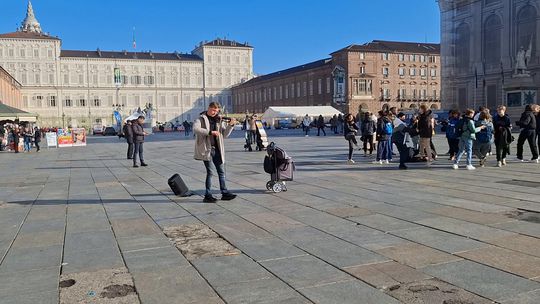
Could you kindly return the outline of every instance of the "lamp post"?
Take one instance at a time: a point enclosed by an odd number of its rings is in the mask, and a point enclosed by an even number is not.
[[[65,114],[63,111],[62,116],[62,124],[64,130],[65,128]]]

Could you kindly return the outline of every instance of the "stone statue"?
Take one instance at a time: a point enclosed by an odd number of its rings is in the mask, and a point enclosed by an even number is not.
[[[518,52],[516,58],[515,76],[516,75],[528,75],[527,66],[531,56],[531,47],[527,50],[522,46]]]

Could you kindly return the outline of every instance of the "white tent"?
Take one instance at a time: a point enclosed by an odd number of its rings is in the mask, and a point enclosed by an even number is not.
[[[307,113],[312,119],[321,115],[327,119],[335,115],[343,114],[332,106],[300,106],[296,107],[270,107],[263,113],[262,119],[273,125],[275,120],[284,119],[295,119],[304,117]]]

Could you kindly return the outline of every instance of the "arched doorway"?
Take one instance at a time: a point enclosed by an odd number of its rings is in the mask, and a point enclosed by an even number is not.
[[[437,104],[431,104],[430,108],[433,110],[439,110],[439,105]]]
[[[409,109],[417,109],[418,106],[415,104],[410,104]]]

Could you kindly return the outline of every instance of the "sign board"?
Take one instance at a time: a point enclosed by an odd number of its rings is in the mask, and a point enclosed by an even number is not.
[[[75,128],[70,131],[72,131],[73,141],[72,139],[73,145],[74,146],[85,146],[87,145],[86,140],[86,130],[83,128]]]
[[[58,143],[58,147],[72,147],[73,145],[73,139],[71,130],[67,129],[58,129],[57,132]]]
[[[58,147],[57,140],[57,134],[54,132],[46,132],[45,135],[46,140],[48,149],[49,148],[54,147]]]

